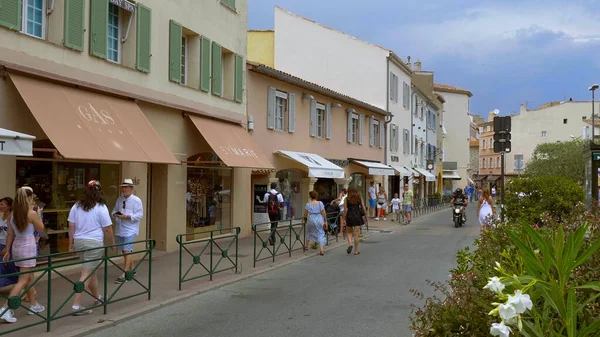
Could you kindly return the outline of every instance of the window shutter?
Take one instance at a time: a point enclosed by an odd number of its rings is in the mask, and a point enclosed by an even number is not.
[[[389,74],[389,94],[390,100],[394,101],[393,90],[393,74],[391,71]]]
[[[209,92],[210,88],[211,76],[210,72],[211,66],[210,62],[211,54],[210,47],[211,49],[211,40],[204,36],[200,37],[201,43],[200,76],[200,89],[205,92]]]
[[[375,146],[375,142],[374,125],[374,117],[372,116],[370,116],[369,121],[369,146],[373,147]]]
[[[326,106],[326,122],[325,120],[326,126],[326,139],[331,139],[331,133],[332,129],[331,124],[331,106],[332,105],[328,104]]]
[[[379,138],[380,136],[379,146],[380,148],[384,148],[385,142],[385,136],[386,132],[384,123],[382,122],[384,121],[380,121],[379,124]]]
[[[347,141],[348,143],[352,143],[352,126],[353,116],[352,112],[347,110]],[[358,139],[358,134],[357,137]]]
[[[141,71],[146,73],[150,73],[151,57],[151,10],[147,7],[138,3],[137,6],[137,45],[136,64],[136,68]]]
[[[169,76],[169,80],[180,84],[181,80],[182,42],[182,26],[178,23],[170,19],[170,32],[169,55],[169,64],[170,62]]]
[[[243,100],[243,67],[244,69],[243,57],[240,55],[236,54],[235,57],[235,87],[234,98],[236,102],[240,102],[240,104]]]
[[[311,100],[310,105],[310,125],[309,132],[311,137],[315,137],[316,135],[316,108],[316,104],[317,104],[316,100]]]
[[[106,60],[107,53],[108,17],[108,0],[91,0],[90,30],[90,53],[93,55]]]
[[[270,129],[274,129],[275,127],[275,120],[276,98],[276,89],[272,87],[268,87],[268,91],[267,120],[267,128]]]
[[[0,0],[0,25],[8,28],[14,30],[21,30],[21,25],[22,6],[20,0]]]
[[[65,0],[64,34],[64,46],[79,51],[83,51],[84,45],[84,34],[85,26],[84,28],[85,14],[85,0]]]
[[[391,124],[389,130],[389,141],[390,139],[389,150],[391,151],[395,151],[394,146],[395,143],[394,138],[394,131],[395,129],[393,124]]]
[[[292,133],[295,132],[295,94],[293,93],[288,93],[288,132]]]
[[[358,138],[358,144],[361,145],[363,144],[363,132],[365,120],[365,116],[361,114],[359,115],[359,119]]]
[[[395,144],[395,151],[398,152],[399,152],[400,140],[400,136],[399,134],[400,130],[399,126],[395,126],[396,133]]]
[[[404,129],[403,132],[403,146],[404,154],[409,154],[409,133],[407,129]]]
[[[222,94],[222,49],[221,45],[213,41],[212,44],[212,94],[216,96],[221,96]]]

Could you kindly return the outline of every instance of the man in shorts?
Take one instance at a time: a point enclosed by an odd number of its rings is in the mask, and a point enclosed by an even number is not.
[[[369,204],[369,212],[371,212],[371,208],[373,211],[372,218],[376,218],[377,216],[377,207],[376,199],[377,197],[375,188],[374,183],[375,182],[371,181],[370,186],[368,190]]]
[[[410,224],[412,215],[411,216],[412,210],[412,208],[414,204],[414,196],[413,191],[409,189],[409,185],[405,183],[404,187],[403,198],[402,206],[406,224]]]
[[[125,179],[121,185],[122,195],[117,200],[112,212],[112,216],[116,219],[117,227],[115,239],[117,244],[119,245],[118,249],[124,254],[130,254],[133,250],[133,243],[139,233],[140,222],[143,215],[143,208],[141,199],[133,195],[134,185],[132,179]],[[134,265],[132,255],[124,255],[124,271],[134,270]],[[125,273],[124,273],[116,279],[114,283],[119,284],[125,282]],[[138,274],[133,271],[133,275]]]

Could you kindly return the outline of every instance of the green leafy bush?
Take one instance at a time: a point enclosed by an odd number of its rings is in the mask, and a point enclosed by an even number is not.
[[[512,222],[518,223],[523,222],[531,224],[538,224],[542,214],[546,213],[553,217],[560,218],[570,214],[576,204],[583,201],[585,197],[584,190],[576,183],[571,180],[561,177],[545,177],[531,177],[517,178],[512,180],[506,184],[505,202],[506,206],[505,213],[507,218]]]

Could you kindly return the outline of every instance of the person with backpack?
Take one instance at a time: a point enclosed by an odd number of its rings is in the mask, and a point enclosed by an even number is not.
[[[263,203],[266,204],[268,216],[271,223],[271,233],[269,238],[269,242],[272,247],[275,241],[275,232],[277,228],[278,223],[281,219],[281,210],[283,206],[284,200],[282,195],[276,189],[278,184],[274,182],[270,184],[271,190],[265,194],[264,198]]]

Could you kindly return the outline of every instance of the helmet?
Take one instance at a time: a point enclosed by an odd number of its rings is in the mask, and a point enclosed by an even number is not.
[[[458,194],[459,195],[463,193],[463,190],[461,188],[457,188],[455,192],[455,194]]]

